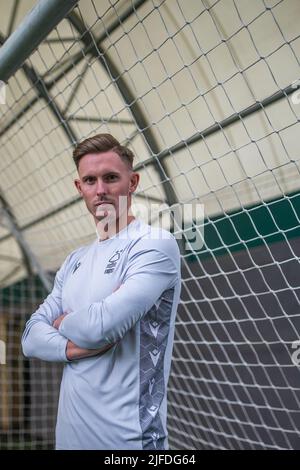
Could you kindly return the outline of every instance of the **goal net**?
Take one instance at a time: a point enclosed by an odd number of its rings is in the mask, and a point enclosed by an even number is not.
[[[135,169],[140,172],[141,182],[134,199],[137,215],[154,205],[163,207],[165,215],[174,207],[185,209],[182,224],[171,224],[180,246],[182,258],[182,295],[177,317],[172,367],[168,388],[168,424],[170,449],[300,449],[300,353],[298,359],[300,320],[300,232],[299,117],[300,113],[299,68],[300,41],[299,32],[300,4],[297,0],[81,0],[73,11],[64,18],[6,84],[6,103],[0,105],[0,208],[0,448],[52,448],[61,373],[60,366],[24,358],[19,347],[25,322],[47,294],[56,271],[69,252],[95,238],[93,223],[72,183],[76,173],[71,156],[74,143],[99,132],[108,132],[132,148],[136,156]],[[0,1],[0,6],[7,12],[0,24],[1,44],[35,2],[19,2],[19,10],[10,2]],[[204,206],[204,217],[193,211]],[[165,221],[156,214],[151,222]]]

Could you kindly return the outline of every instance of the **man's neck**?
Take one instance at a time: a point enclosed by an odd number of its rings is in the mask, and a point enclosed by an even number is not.
[[[96,220],[96,233],[98,234],[99,242],[106,240],[114,236],[129,225],[135,218],[133,215],[125,214],[119,218],[114,222],[109,223],[105,222],[105,224],[102,224],[101,221]]]

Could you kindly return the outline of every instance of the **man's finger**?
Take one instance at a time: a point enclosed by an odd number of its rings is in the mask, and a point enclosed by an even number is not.
[[[59,329],[59,327],[62,321],[67,314],[68,313],[64,313],[62,314],[58,317],[55,320],[52,325],[54,328]]]

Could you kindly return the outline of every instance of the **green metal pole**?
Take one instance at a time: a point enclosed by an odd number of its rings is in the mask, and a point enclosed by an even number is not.
[[[79,0],[40,0],[27,15],[22,22],[10,37],[6,41],[0,50],[0,80],[7,82],[10,77],[16,72],[30,55],[47,36],[60,21],[75,7]]]

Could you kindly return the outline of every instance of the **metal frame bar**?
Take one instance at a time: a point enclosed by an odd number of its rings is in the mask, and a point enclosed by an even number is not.
[[[45,86],[49,92],[57,83],[63,77],[77,65],[80,61],[84,59],[85,55],[88,54],[91,48],[94,47],[94,38],[91,36],[89,39],[89,45],[80,52],[75,54],[68,59],[66,67],[63,68],[58,75],[52,78],[50,82],[45,82]],[[107,38],[107,36],[113,32],[117,27],[120,27],[120,24],[132,15],[138,8],[144,4],[148,0],[138,0],[129,7],[117,20],[110,24],[107,28],[96,40],[96,44],[100,43]],[[15,124],[18,120],[23,115],[38,101],[39,97],[37,96],[29,101],[0,131],[0,137]],[[0,42],[4,43],[3,37]],[[42,77],[45,78],[46,74]],[[1,59],[1,53],[0,55],[0,61]]]
[[[62,37],[58,38],[47,38],[44,42],[44,43],[49,44],[53,43],[57,43],[61,44],[61,42],[67,43],[68,42],[73,43],[74,41],[74,37]]]
[[[3,212],[8,222],[8,227],[11,234],[1,238],[5,240],[13,235],[20,248],[28,275],[32,275],[34,271],[36,271],[47,292],[50,292],[51,288],[51,282],[48,277],[47,274],[38,261],[25,239],[22,233],[23,229],[19,227],[12,211],[3,195],[1,195],[1,200],[3,207]],[[58,105],[50,95],[45,84],[33,68],[24,63],[22,67],[25,75],[36,89],[38,93],[37,99],[42,98],[45,100],[57,121],[61,124],[62,128],[68,139],[72,144],[78,140],[73,129],[64,116]],[[3,42],[3,38],[0,36],[0,42]]]
[[[43,80],[38,75],[34,68],[24,64],[23,66],[23,70],[27,78],[35,88],[38,93],[40,98],[44,99],[49,108],[54,116],[58,121],[60,123],[63,130],[69,141],[74,145],[77,141],[77,137],[71,125],[70,125],[63,112],[50,94]]]
[[[181,150],[187,148],[197,142],[225,128],[241,119],[246,117],[292,94],[296,90],[291,86],[289,86],[284,89],[279,91],[263,100],[259,103],[256,103],[238,113],[235,114],[219,122],[192,136],[183,142],[176,144],[172,147],[159,153],[155,158],[161,160],[176,153]],[[34,220],[28,224],[20,228],[20,230],[24,230],[37,224],[42,220],[52,216],[68,207],[81,201],[81,198],[77,197],[70,201],[69,201],[41,218]],[[153,164],[153,158],[150,158],[134,166],[134,171],[138,171],[149,165]],[[12,235],[8,234],[0,238],[0,242],[4,241]],[[158,200],[154,202],[165,202],[167,201]],[[136,196],[140,197],[142,196],[138,195]],[[148,198],[152,200],[154,198]]]
[[[213,125],[166,150],[159,151],[158,145],[144,115],[113,62],[104,54],[100,47],[100,43],[116,28],[146,1],[140,0],[126,10],[119,19],[114,22],[95,40],[90,32],[86,30],[84,24],[74,12],[70,13],[68,19],[80,35],[85,47],[83,51],[74,55],[72,59],[65,69],[49,83],[45,83],[36,73],[33,69],[24,64],[23,68],[27,76],[40,93],[18,113],[18,117],[22,115],[42,96],[48,104],[52,104],[52,111],[57,119],[61,123],[68,138],[72,143],[77,140],[75,135],[67,120],[49,95],[49,91],[57,81],[83,59],[85,54],[89,53],[100,61],[102,65],[114,81],[133,116],[134,122],[142,134],[153,156],[133,168],[137,171],[153,164],[161,179],[167,198],[167,202],[173,204],[178,202],[173,188],[166,173],[166,168],[162,163],[165,158],[215,133],[237,121],[287,96],[296,90],[290,86],[261,101]],[[82,198],[76,198],[63,205],[37,220],[33,221],[18,230],[24,230],[49,217],[75,203],[79,202]],[[8,129],[16,121],[15,117],[12,122],[7,125],[0,135]],[[71,4],[70,9],[76,5],[77,1],[65,2]],[[48,4],[54,4],[56,0],[47,0]],[[3,53],[4,45],[0,51],[0,62]],[[80,120],[80,118],[70,117],[69,120]],[[12,235],[7,235],[0,239],[2,241]],[[0,64],[0,76],[3,69]],[[39,5],[47,2],[42,0]],[[47,25],[50,20],[47,16]],[[33,18],[37,20],[38,15]],[[28,16],[33,15],[32,11]],[[22,49],[24,44],[22,41]]]
[[[73,143],[77,140],[74,132],[69,124],[65,119],[61,111],[49,94],[44,83],[33,68],[23,63],[30,54],[34,49],[72,8],[76,5],[78,1],[70,0],[65,1],[63,5],[57,0],[41,0],[25,18],[21,24],[3,45],[0,51],[0,76],[2,80],[6,82],[18,69],[23,64],[23,70],[27,78],[37,90],[40,97],[46,100],[52,112],[62,126],[67,136],[68,140]],[[48,293],[51,289],[51,282],[46,273],[42,267],[26,241],[13,213],[3,194],[0,194],[0,199],[2,206],[2,212],[6,220],[10,234],[14,237],[20,248],[26,270],[29,276],[36,272]],[[14,3],[14,13],[16,10],[17,2]],[[56,8],[60,5],[61,8]]]
[[[2,193],[0,193],[0,201],[2,205],[2,212],[4,216],[8,223],[8,228],[11,234],[15,239],[18,244],[21,251],[26,270],[30,277],[36,271],[42,283],[48,292],[51,290],[51,283],[48,278],[46,273],[41,266],[36,257],[31,250],[23,235],[21,230],[18,226],[17,222],[13,213],[8,203]]]
[[[127,19],[144,4],[149,0],[136,0],[135,2],[131,0],[131,5],[114,21],[109,25],[105,29],[98,37],[95,42],[94,38],[90,34],[88,45],[81,51],[73,55],[70,60],[66,61],[66,65],[57,76],[54,77],[47,85],[51,86],[58,81],[78,64],[90,51],[94,46],[100,44],[116,29]]]
[[[156,157],[160,162],[167,157],[173,155],[177,152],[211,135],[252,114],[259,111],[276,102],[288,96],[296,90],[291,84],[285,88],[264,99],[260,102],[257,102],[239,112],[234,114],[215,124],[193,135],[189,138],[159,153]],[[149,165],[153,164],[153,159],[149,158],[135,167],[136,171]]]
[[[32,275],[35,269],[36,270],[39,278],[47,291],[51,292],[51,282],[47,275],[47,274],[40,264],[23,236],[22,232],[23,228],[19,228],[11,211],[8,212],[4,207],[4,212],[9,221],[9,227],[11,234],[16,240],[23,254],[23,256],[28,275]],[[44,83],[33,68],[28,66],[27,64],[23,64],[23,70],[27,78],[37,90],[41,98],[45,100],[54,116],[61,125],[64,132],[68,140],[73,144],[77,141],[77,138],[74,131],[71,126],[66,120],[58,105],[50,95]]]
[[[295,87],[289,86],[265,99],[261,103],[256,103],[238,113],[231,116],[219,122],[192,136],[183,142],[176,144],[172,147],[159,153],[155,158],[161,160],[169,156],[173,155],[177,152],[188,147],[189,146],[225,128],[243,118],[268,106],[281,99],[288,96],[295,91]],[[82,198],[75,198],[75,199],[64,204],[57,209],[49,213],[49,217],[69,206],[80,201]],[[149,165],[153,164],[153,158],[150,158],[134,166],[134,171],[138,171]],[[31,222],[30,226],[36,225],[41,219],[38,219]],[[6,234],[4,237],[0,238],[0,242],[11,236]],[[23,230],[29,227],[25,226],[20,229]],[[158,200],[155,202],[165,202],[167,201]],[[152,200],[154,198],[148,198]]]
[[[74,11],[68,15],[68,19],[75,29],[81,35],[81,40],[86,47],[91,47],[90,52],[101,64],[113,81],[123,99],[124,103],[128,106],[128,110],[131,114],[135,123],[152,155],[156,155],[160,153],[160,149],[153,132],[140,105],[126,83],[124,78],[113,61],[100,47],[99,41],[95,41],[90,31],[88,31],[83,22]],[[170,206],[178,203],[178,199],[168,175],[167,169],[163,164],[154,159],[153,164],[154,168],[157,173],[162,184],[162,187],[166,197],[166,203]]]
[[[40,0],[26,16],[19,26],[7,40],[0,50],[0,79],[5,82],[17,71],[28,57],[57,25],[77,4],[79,0]]]
[[[118,118],[102,117],[101,120],[102,121],[106,123],[119,124],[129,125],[133,125],[135,124],[132,120],[128,119]],[[92,122],[99,123],[100,119],[96,117],[83,117],[73,116],[69,116],[67,117],[68,121],[88,122]]]
[[[25,18],[17,29],[5,42],[0,51],[0,79],[7,82],[12,75],[21,67],[24,62],[34,50],[47,36],[53,29],[70,11],[78,2],[78,0],[65,0],[62,2],[59,0],[41,0]],[[12,236],[14,237],[20,248],[27,273],[30,276],[36,271],[43,285],[48,292],[51,290],[51,282],[34,254],[31,250],[22,233],[18,225],[14,215],[9,205],[4,196],[0,193],[0,198],[2,205],[2,211],[8,223],[8,227]],[[36,89],[38,90],[39,96],[47,101],[53,113],[63,126],[64,131],[67,135],[69,140],[75,140],[75,136],[67,122],[65,122],[58,107],[51,98],[44,84],[33,68],[24,64],[23,69],[26,76]],[[14,5],[8,32],[12,30],[14,20],[18,5],[17,0]]]
[[[52,210],[42,215],[37,219],[34,219],[26,224],[18,228],[21,232],[26,230],[50,218],[68,208],[84,200],[79,196],[75,196],[75,197]],[[166,203],[166,201],[155,197],[146,196],[142,194],[135,194],[135,198],[147,199],[154,202],[159,204]],[[5,235],[0,238],[0,243],[10,238],[13,235],[10,233]]]
[[[24,261],[28,274],[30,275],[35,267],[43,284],[48,291],[51,289],[49,281],[46,274],[42,269],[26,242],[21,231],[59,212],[75,202],[77,202],[82,199],[78,197],[62,207],[58,208],[41,218],[28,224],[20,229],[11,210],[8,210],[8,205],[3,196],[2,204],[3,206],[3,211],[9,221],[10,234],[2,237],[0,241],[3,241],[8,238],[14,236],[18,244],[23,255]],[[55,84],[54,80],[49,87],[38,75],[34,69],[26,64],[23,64],[23,70],[27,78],[38,91],[38,96],[22,109],[18,116],[23,115],[41,96],[50,106],[50,108],[57,119],[62,125],[68,139],[73,143],[77,141],[74,131],[63,115],[63,113],[51,97],[49,93],[50,88]],[[146,0],[141,0],[125,12],[123,16],[125,18],[129,16],[135,8],[142,4]],[[13,122],[10,122],[1,133],[1,135],[17,120],[14,118]],[[111,27],[113,29],[119,25],[115,22]],[[0,42],[4,43],[4,38],[0,38]],[[0,60],[1,62],[1,51],[0,53]],[[73,62],[71,66],[75,66]]]

